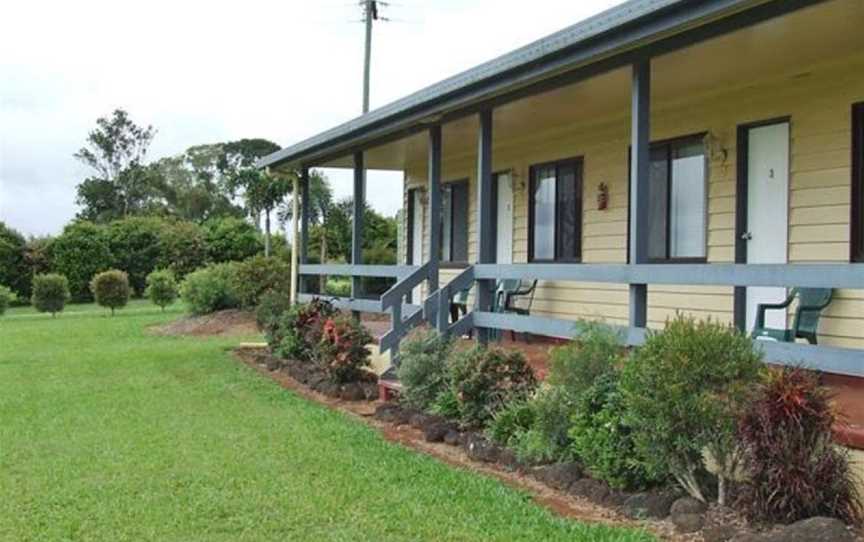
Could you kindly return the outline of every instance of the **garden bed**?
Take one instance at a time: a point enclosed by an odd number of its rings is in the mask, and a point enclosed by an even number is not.
[[[709,508],[677,492],[666,490],[641,493],[629,493],[611,489],[607,483],[588,477],[576,463],[539,466],[521,465],[511,452],[491,442],[481,433],[463,432],[453,422],[391,403],[377,402],[377,391],[361,398],[322,388],[314,389],[315,378],[304,377],[304,373],[292,368],[298,366],[273,357],[267,349],[246,347],[235,349],[236,357],[247,365],[304,397],[354,416],[380,431],[387,440],[433,456],[449,464],[493,476],[512,486],[528,491],[534,500],[564,517],[587,522],[598,522],[618,526],[643,527],[664,540],[717,542],[728,541],[774,542],[802,540],[858,540],[842,523],[835,520],[816,518],[791,525],[757,532],[747,527],[745,519],[730,509],[713,505]]]

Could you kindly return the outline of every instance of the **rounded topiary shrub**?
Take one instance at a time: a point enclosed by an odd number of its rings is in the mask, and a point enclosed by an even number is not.
[[[110,309],[113,317],[116,309],[121,308],[126,306],[129,300],[131,294],[131,290],[127,273],[117,270],[108,270],[94,276],[90,284],[91,291],[97,304]]]
[[[450,385],[449,376],[448,360],[452,352],[453,342],[433,330],[429,329],[418,331],[402,344],[400,351],[400,364],[398,368],[398,376],[402,386],[400,397],[403,402],[410,406],[423,410],[431,409],[438,395]]]
[[[207,314],[226,309],[238,308],[241,304],[234,288],[236,264],[230,263],[221,264],[213,264],[189,274],[181,284],[181,296],[192,313],[198,315]]]
[[[169,270],[157,270],[150,273],[146,278],[146,288],[145,293],[148,299],[154,304],[158,306],[164,311],[166,307],[174,303],[179,295],[178,286],[173,272]]]
[[[7,286],[0,285],[0,317],[4,314],[8,307],[13,301],[15,297],[11,290]]]
[[[39,274],[34,277],[32,287],[31,302],[35,309],[40,312],[49,312],[56,317],[56,314],[63,311],[66,303],[70,297],[69,284],[65,276],[58,274]]]
[[[626,422],[632,429],[636,450],[653,474],[668,473],[693,497],[706,502],[708,494],[704,485],[704,453],[708,451],[719,467],[717,491],[720,504],[725,502],[725,480],[736,472],[739,457],[735,435],[737,418],[745,403],[745,398],[759,380],[763,367],[760,353],[754,350],[752,340],[729,325],[679,316],[667,323],[663,331],[649,333],[644,345],[636,350],[624,367],[620,384],[626,410]]]

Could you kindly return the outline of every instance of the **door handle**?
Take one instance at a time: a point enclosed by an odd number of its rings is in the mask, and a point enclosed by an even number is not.
[[[752,232],[748,232],[750,231],[746,232],[741,235],[741,239],[745,241],[748,241],[752,240],[753,237]]]

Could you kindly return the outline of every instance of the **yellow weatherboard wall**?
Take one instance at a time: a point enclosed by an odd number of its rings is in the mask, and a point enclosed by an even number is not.
[[[739,124],[789,116],[791,132],[790,156],[789,263],[849,261],[850,226],[851,138],[851,104],[864,100],[864,55],[858,54],[840,61],[799,68],[795,73],[760,81],[737,81],[715,91],[668,102],[655,97],[652,114],[652,141],[705,132],[711,135],[706,141],[709,182],[707,254],[709,263],[734,262],[736,182],[736,129]],[[527,262],[529,167],[533,164],[575,156],[583,156],[583,263],[625,263],[627,238],[629,112],[623,107],[620,114],[560,128],[533,130],[520,138],[496,138],[493,151],[494,171],[512,170],[514,178],[514,264]],[[601,319],[614,324],[627,325],[628,294],[626,285],[545,281],[538,286],[532,314],[567,319]],[[659,327],[678,311],[731,323],[733,307],[731,287],[649,286],[649,326]],[[864,348],[864,291],[838,290],[820,325],[820,340],[827,345]],[[444,141],[443,181],[470,178],[469,261],[476,262],[476,150],[472,148],[449,149]],[[413,162],[407,166],[405,188],[426,188],[426,162]],[[603,212],[596,209],[597,187],[602,182],[609,186],[609,208]],[[441,269],[442,284],[454,276],[459,270]],[[424,208],[424,260],[428,255],[428,233]]]

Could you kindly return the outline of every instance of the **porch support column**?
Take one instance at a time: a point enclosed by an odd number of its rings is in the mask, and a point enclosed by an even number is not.
[[[426,295],[429,296],[439,289],[439,275],[441,244],[441,183],[442,161],[442,129],[440,125],[434,125],[429,130],[428,157],[428,199],[427,226],[429,241],[427,289]],[[444,320],[444,330],[441,326],[441,322],[437,319],[438,307],[430,307],[428,318],[429,323],[435,325],[442,334],[446,331],[446,320]],[[414,241],[422,243],[422,239]]]
[[[299,208],[297,196],[299,189],[299,181],[297,177],[293,175],[293,183],[292,192],[294,196],[292,199],[292,242],[293,244],[291,252],[291,288],[290,299],[292,306],[298,302],[299,287],[298,248],[299,234],[298,236],[299,220]]]
[[[365,205],[365,178],[364,155],[362,151],[354,153],[353,211],[352,230],[352,253],[351,265],[358,265],[362,264],[362,249],[363,213]],[[361,277],[352,277],[352,299],[360,299],[363,293],[362,288]],[[359,317],[359,312],[354,310],[354,316]]]
[[[300,202],[301,206],[300,215],[300,220],[301,234],[299,248],[299,265],[308,265],[310,204],[309,197],[309,168],[304,166],[301,170],[300,181]],[[299,283],[300,292],[308,292],[306,277],[301,275]],[[297,195],[295,192],[295,200]]]
[[[648,247],[650,151],[650,103],[651,71],[650,60],[645,59],[633,64],[632,85],[630,200],[630,236],[629,259],[631,264],[644,264],[648,262]],[[631,284],[629,299],[629,327],[645,328],[647,324],[647,284]]]
[[[495,244],[493,221],[493,204],[492,155],[493,121],[493,109],[485,109],[479,113],[478,161],[477,222],[478,248],[478,263],[483,264],[495,263]],[[494,279],[478,281],[476,306],[478,311],[488,312],[492,310],[494,291]],[[481,328],[477,333],[478,341],[482,344],[488,343],[490,330]]]

